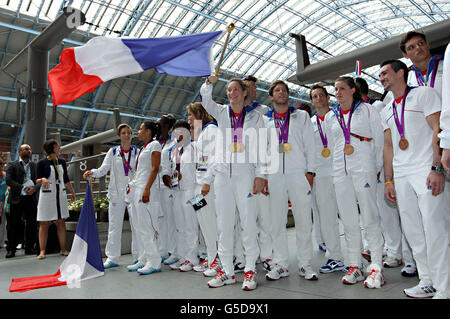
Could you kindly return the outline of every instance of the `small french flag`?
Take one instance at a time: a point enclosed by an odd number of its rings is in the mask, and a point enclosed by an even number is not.
[[[51,275],[29,277],[13,279],[10,288],[10,292],[23,292],[34,289],[66,285],[70,288],[79,287],[81,281],[97,277],[104,275],[104,271],[101,250],[95,216],[93,200],[89,181],[86,188],[86,193],[76,230],[75,235],[70,253],[63,262],[56,273]]]
[[[357,76],[361,76],[361,74],[362,68],[361,70],[362,65],[360,60],[358,60],[356,61],[355,74]]]

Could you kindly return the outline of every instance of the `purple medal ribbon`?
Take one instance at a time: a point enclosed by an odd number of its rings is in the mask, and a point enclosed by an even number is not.
[[[347,121],[347,125],[346,125],[342,109],[339,104],[338,108],[339,112],[339,116],[337,118],[340,125],[343,131],[345,139],[345,145],[350,144],[350,125],[353,112],[354,112],[355,106],[354,101],[350,109],[350,113]]]
[[[132,150],[130,146],[128,157],[128,160],[125,159],[125,155],[122,146],[120,148],[120,154],[122,158],[123,166],[124,166],[125,176],[128,176],[129,170],[131,166],[131,154]]]
[[[230,105],[229,110],[229,114],[231,123],[233,138],[233,142],[237,142],[242,143],[242,134],[246,111],[245,106],[239,114],[240,115],[236,118],[232,109]]]
[[[419,86],[425,86],[429,79],[431,73],[431,77],[430,86],[434,88],[437,71],[439,62],[441,59],[440,57],[436,57],[432,59],[433,64],[434,63],[433,67],[432,72],[427,74],[427,81],[425,81],[421,72],[414,67],[413,68]],[[430,64],[432,64],[431,61]]]
[[[328,143],[326,135],[323,132],[323,131],[321,127],[319,116],[316,114],[317,125],[318,127],[319,134],[321,138],[322,142],[324,148],[327,148]]]
[[[276,127],[279,139],[279,144],[283,144],[288,142],[289,127],[290,117],[290,111],[288,110],[286,115],[286,119],[283,121],[281,117],[279,116],[277,112],[274,112],[275,127]]]
[[[401,124],[398,115],[397,109],[395,103],[395,99],[392,104],[393,108],[393,114],[396,125],[401,138],[404,138],[405,136],[404,114],[405,104],[406,98],[410,91],[410,87],[407,86],[404,92],[402,102],[402,103]]]

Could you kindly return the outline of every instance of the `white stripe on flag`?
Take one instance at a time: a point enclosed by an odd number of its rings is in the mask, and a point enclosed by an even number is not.
[[[144,71],[139,63],[134,58],[129,48],[124,44],[120,38],[111,38],[99,36],[93,38],[86,43],[86,45],[74,48],[75,58],[77,62],[83,70],[84,74],[97,76],[105,82],[112,79],[133,74],[139,73]]]

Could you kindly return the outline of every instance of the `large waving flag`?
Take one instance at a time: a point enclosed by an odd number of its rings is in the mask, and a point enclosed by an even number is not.
[[[113,38],[101,36],[95,37],[82,46],[73,48],[64,49],[60,57],[60,64],[49,71],[48,81],[51,88],[54,106],[71,102],[86,93],[94,91],[96,87],[109,80],[142,72],[148,69],[155,68],[158,72],[178,76],[194,77],[207,76],[213,74],[211,54],[211,47],[215,40],[223,31],[203,33],[184,36],[139,39],[125,38]]]
[[[81,281],[104,275],[104,270],[98,233],[95,217],[94,207],[90,185],[87,182],[86,193],[82,209],[80,215],[71,251],[61,265],[56,273],[52,275],[38,276],[14,279],[13,278],[10,287],[10,292],[22,292],[39,288],[51,287],[65,285],[76,287]]]

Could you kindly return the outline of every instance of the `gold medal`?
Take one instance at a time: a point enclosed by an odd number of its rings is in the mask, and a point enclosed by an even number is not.
[[[287,153],[288,153],[292,150],[292,146],[288,143],[284,143],[283,148],[284,152]]]
[[[354,147],[352,145],[348,144],[346,144],[344,148],[344,153],[347,155],[351,155],[354,151]]]
[[[244,152],[245,148],[245,145],[242,143],[237,142],[233,142],[230,146],[230,151],[234,153],[240,153]]]
[[[399,142],[399,146],[401,150],[406,150],[408,148],[409,144],[408,140],[405,138],[401,138]]]
[[[331,152],[329,148],[324,148],[321,153],[324,158],[328,158],[330,156]]]

